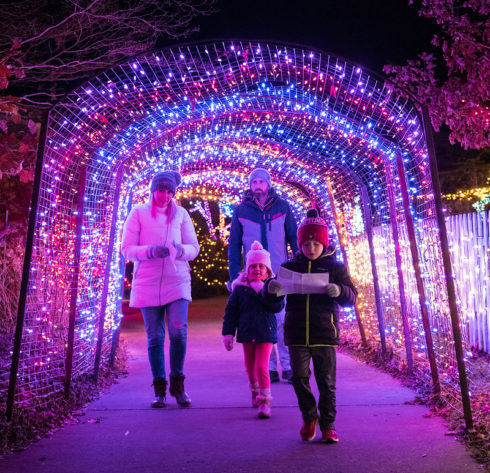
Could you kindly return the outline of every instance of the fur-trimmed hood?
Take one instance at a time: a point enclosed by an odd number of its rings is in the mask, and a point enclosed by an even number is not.
[[[261,289],[262,289],[264,285],[264,281],[255,281],[253,282],[249,281],[244,271],[243,271],[241,272],[240,272],[237,278],[233,281],[231,286],[233,291],[237,286],[244,286],[252,288],[255,292],[259,293]]]

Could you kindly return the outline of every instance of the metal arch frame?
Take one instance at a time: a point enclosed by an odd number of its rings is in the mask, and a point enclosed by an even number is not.
[[[425,133],[426,143],[429,149],[429,154],[431,162],[431,178],[432,176],[436,205],[436,210],[438,214],[438,223],[441,236],[441,241],[448,293],[451,317],[458,361],[458,369],[460,373],[460,380],[463,397],[463,405],[465,409],[465,418],[468,429],[471,422],[471,417],[467,417],[466,412],[469,408],[469,402],[465,403],[464,384],[466,377],[466,373],[462,356],[458,356],[458,345],[462,355],[461,333],[460,335],[457,307],[455,303],[455,295],[453,300],[452,293],[454,293],[454,284],[452,280],[452,275],[451,264],[447,247],[447,235],[446,238],[446,245],[444,245],[445,226],[443,217],[439,219],[439,213],[442,215],[440,203],[437,203],[437,199],[438,195],[436,190],[437,186],[437,166],[435,163],[435,156],[430,135],[430,126],[428,123],[428,113],[423,113],[421,122],[424,128]],[[36,191],[33,195],[29,225],[31,236],[30,249],[26,245],[26,257],[24,261],[24,269],[25,271],[28,253],[32,250],[32,240],[34,231],[38,196],[39,193],[40,175],[38,168],[43,159],[49,113],[45,114],[44,130],[38,151],[38,162],[36,167],[37,187]],[[23,272],[23,278],[22,287],[25,293],[20,296],[24,298],[23,305],[19,304],[15,340],[15,344],[20,346],[20,342],[22,335],[23,313],[25,309],[25,302],[28,280],[28,270]],[[9,400],[11,401],[7,410],[9,419],[11,417],[13,404],[13,392],[15,388],[16,369],[13,376],[15,355],[14,353],[9,386]],[[216,40],[208,40],[204,42],[195,41],[197,42],[167,47],[166,50],[181,48],[195,44],[215,44]],[[255,42],[266,45],[270,44],[270,41],[250,40],[235,40],[238,41]],[[320,51],[314,48],[297,45],[303,49],[314,51],[323,54],[328,54],[324,51]],[[284,46],[292,47],[296,45],[284,43]],[[342,59],[338,56],[330,54],[333,58]],[[354,62],[345,60],[351,65],[355,65]],[[371,71],[370,76],[377,77]],[[231,42],[231,40],[223,40],[223,42]],[[276,40],[273,44],[280,44]],[[361,66],[364,71],[369,70]],[[138,58],[145,57],[140,54]],[[418,103],[416,99],[411,101]],[[130,62],[126,59],[124,63]],[[36,187],[36,179],[34,184]],[[451,284],[453,288],[451,292]],[[22,319],[21,323],[18,322]]]

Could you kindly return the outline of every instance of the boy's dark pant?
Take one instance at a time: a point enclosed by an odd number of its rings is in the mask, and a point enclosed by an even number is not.
[[[318,409],[320,412],[319,424],[321,430],[333,428],[336,415],[336,351],[335,347],[325,346],[311,347],[295,346],[289,346],[290,359],[293,376],[292,378],[293,386],[297,396],[299,406],[304,421],[310,421],[318,419],[318,414],[316,401],[310,386],[309,379],[311,375],[310,366],[310,359],[313,359],[313,364],[314,374],[320,394],[318,405]]]

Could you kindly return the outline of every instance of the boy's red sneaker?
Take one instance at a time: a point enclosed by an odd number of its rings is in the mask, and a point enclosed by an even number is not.
[[[335,443],[339,442],[339,437],[336,431],[332,429],[328,429],[326,430],[322,430],[322,442],[327,443]]]
[[[316,435],[316,428],[318,421],[316,420],[312,420],[314,421],[304,421],[303,425],[300,431],[300,435],[302,440],[306,441],[310,441],[314,439]]]

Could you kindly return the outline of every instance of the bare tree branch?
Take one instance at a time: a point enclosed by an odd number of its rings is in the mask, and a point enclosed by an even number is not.
[[[90,5],[85,9],[80,11],[76,11],[58,23],[47,28],[36,36],[32,37],[22,41],[22,45],[32,42],[36,41],[44,36],[49,32],[53,30],[59,30],[63,25],[71,20],[78,15],[85,15],[89,11],[92,6],[96,4],[100,0],[94,0],[91,5]],[[74,4],[75,9],[77,5]]]
[[[213,6],[216,0],[94,0],[25,0],[18,2],[7,2],[0,0],[0,16],[3,20],[0,32],[0,96],[16,95],[15,90],[33,90],[24,101],[33,104],[38,97],[40,106],[59,96],[73,81],[84,79],[125,59],[140,54],[153,48],[157,40],[164,37],[179,38],[187,36],[198,29],[193,23],[196,17],[214,13]]]

